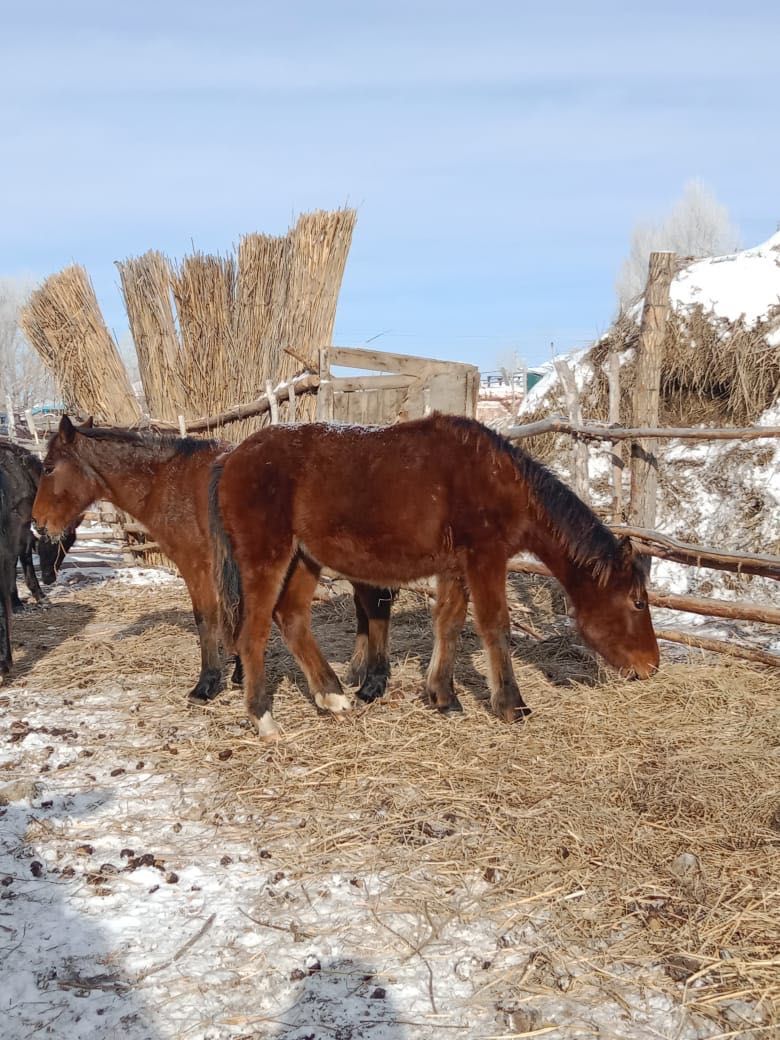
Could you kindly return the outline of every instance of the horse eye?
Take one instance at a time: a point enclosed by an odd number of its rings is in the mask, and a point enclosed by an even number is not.
[[[43,474],[47,476],[51,475],[54,471],[54,467],[50,465],[43,465],[42,470]]]
[[[645,610],[647,607],[647,601],[639,599],[634,601],[634,607],[639,611]]]

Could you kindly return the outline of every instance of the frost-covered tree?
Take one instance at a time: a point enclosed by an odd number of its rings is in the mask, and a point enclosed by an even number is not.
[[[617,282],[619,304],[622,309],[644,290],[649,254],[652,250],[671,250],[682,256],[715,256],[733,251],[739,247],[739,233],[726,208],[700,180],[691,180],[685,185],[682,195],[665,218],[658,223],[646,222],[638,223],[633,232],[629,254],[623,263]]]
[[[22,411],[50,398],[55,392],[53,379],[38,355],[26,340],[19,326],[19,313],[33,286],[22,278],[0,278],[0,410],[4,410],[6,396],[10,396],[15,409]]]

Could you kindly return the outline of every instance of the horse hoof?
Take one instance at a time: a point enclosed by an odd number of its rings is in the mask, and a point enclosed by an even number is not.
[[[519,706],[515,705],[505,706],[497,709],[496,713],[500,719],[511,724],[524,722],[527,717],[531,715],[531,709],[525,704]]]
[[[453,697],[448,703],[441,705],[435,704],[433,705],[439,714],[443,716],[454,715],[463,713],[463,706],[457,697]]]
[[[187,699],[191,703],[202,705],[210,702],[215,699],[219,692],[219,685],[212,683],[198,683],[189,693]]]
[[[316,693],[314,697],[316,705],[319,709],[335,715],[340,715],[347,711],[351,710],[352,706],[351,700],[344,693],[328,693],[326,694]]]
[[[357,691],[356,696],[359,700],[365,703],[370,703],[383,697],[386,691],[388,675],[371,674],[366,676],[359,690]]]
[[[263,742],[273,742],[281,740],[281,733],[278,726],[272,716],[270,711],[266,711],[259,717],[254,717],[253,719],[258,735]]]

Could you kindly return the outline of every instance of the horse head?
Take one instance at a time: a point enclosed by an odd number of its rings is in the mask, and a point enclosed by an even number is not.
[[[628,537],[619,539],[614,559],[605,581],[582,581],[568,589],[572,599],[576,623],[584,640],[610,664],[625,676],[636,678],[647,678],[657,670],[660,657],[648,603],[645,574]]]
[[[101,489],[100,481],[95,471],[80,451],[81,432],[93,428],[93,419],[89,419],[80,427],[73,424],[68,415],[63,415],[57,433],[50,439],[36,496],[33,505],[33,518],[40,532],[56,542],[70,524],[78,518],[94,500],[100,497]]]
[[[67,525],[59,538],[52,538],[45,532],[40,534],[37,540],[37,551],[39,558],[42,582],[46,585],[54,584],[65,557],[76,541],[78,527],[84,519],[83,512],[72,522]]]

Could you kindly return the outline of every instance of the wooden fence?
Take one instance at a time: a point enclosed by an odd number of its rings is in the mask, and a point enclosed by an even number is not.
[[[575,375],[564,359],[557,359],[556,366],[563,389],[569,418],[555,415],[526,425],[516,425],[503,432],[512,440],[521,440],[553,432],[569,436],[572,444],[570,465],[573,485],[580,496],[588,502],[588,445],[595,440],[612,444],[612,498],[613,530],[616,535],[628,535],[644,559],[649,573],[651,557],[674,561],[688,566],[703,567],[780,580],[780,557],[759,553],[745,553],[681,542],[655,530],[659,464],[652,445],[662,439],[705,441],[775,439],[780,437],[780,427],[759,426],[743,428],[659,428],[658,423],[662,357],[661,349],[670,305],[669,290],[676,257],[671,253],[652,253],[650,263],[639,340],[631,427],[621,427],[618,422],[620,394],[618,354],[613,352],[608,359],[609,423],[583,422]],[[770,605],[650,592],[649,598],[652,605],[715,617],[780,625],[780,610]],[[780,655],[667,629],[657,632],[661,638],[780,667]],[[624,464],[619,446],[628,440],[630,447],[630,499],[627,511],[624,505],[623,484]],[[510,570],[542,574],[550,573],[539,563],[518,558],[510,563]]]

